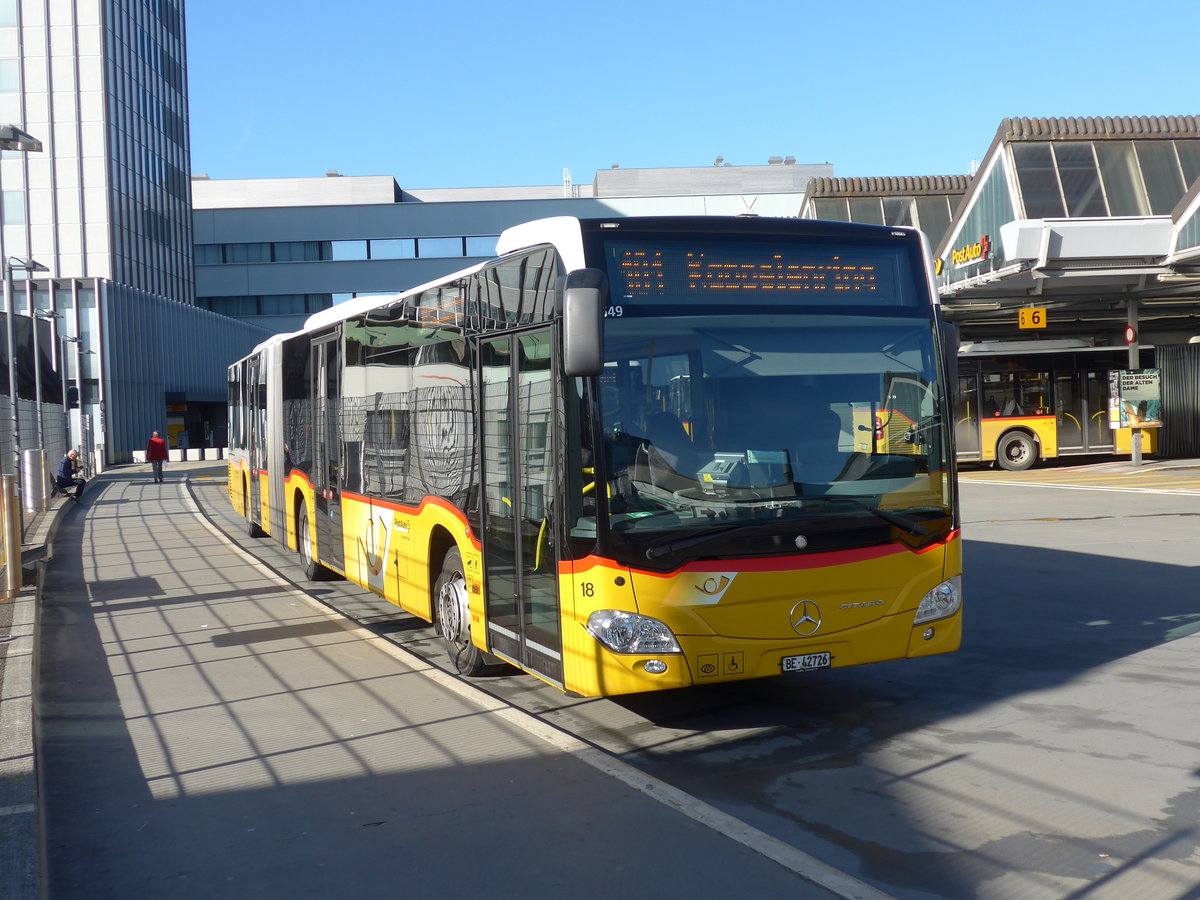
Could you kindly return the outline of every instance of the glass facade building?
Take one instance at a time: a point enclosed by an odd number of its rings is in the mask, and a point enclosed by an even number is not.
[[[32,258],[45,266],[50,278],[103,278],[174,301],[193,301],[185,34],[180,0],[78,0],[72,3],[0,0],[0,122],[16,123],[43,142],[44,153],[4,152],[0,162],[0,251],[6,257]]]
[[[59,381],[66,382],[68,412],[39,409],[51,399],[20,396],[17,410],[0,427],[5,461],[14,449],[43,448],[53,458],[67,445],[79,448],[93,466],[130,459],[152,431],[190,435],[190,446],[201,446],[223,429],[224,366],[263,338],[263,331],[195,307],[184,0],[0,0],[0,123],[13,124],[42,142],[42,151],[0,153],[0,258],[17,314],[54,322],[49,357]],[[65,422],[66,438],[47,433],[46,421]],[[211,357],[190,352],[193,345],[212,349]],[[19,362],[27,349],[16,345],[13,355]]]

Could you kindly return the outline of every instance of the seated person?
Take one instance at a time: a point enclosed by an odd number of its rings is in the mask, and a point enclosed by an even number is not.
[[[76,450],[71,449],[61,459],[56,471],[55,483],[58,490],[76,500],[80,499],[86,483],[84,479],[77,476],[76,471],[79,465],[78,461],[79,455]],[[67,493],[73,486],[74,494]]]

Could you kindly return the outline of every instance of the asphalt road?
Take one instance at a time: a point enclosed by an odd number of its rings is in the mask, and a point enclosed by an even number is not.
[[[477,680],[473,684],[896,898],[1200,898],[1200,721],[1194,699],[1200,686],[1200,498],[1194,470],[1118,474],[1111,466],[1038,470],[1032,473],[967,472],[962,480],[966,573],[966,635],[962,651],[950,656],[611,700],[574,700],[518,673]],[[419,654],[440,663],[440,648],[432,631],[346,583],[311,584],[315,595]],[[197,499],[217,522],[235,534],[240,522],[227,510],[223,472],[193,479]],[[294,559],[271,541],[236,539],[284,573],[300,578]]]

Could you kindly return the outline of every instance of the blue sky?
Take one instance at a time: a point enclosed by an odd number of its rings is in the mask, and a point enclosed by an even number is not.
[[[795,156],[799,163],[833,163],[836,176],[961,174],[986,151],[1003,117],[1200,115],[1200,82],[1191,43],[1200,24],[1200,4],[1192,0],[1061,2],[1054,0],[811,3],[610,1],[602,4],[539,0],[514,4],[435,0],[187,0],[192,168],[215,178],[317,177],[332,168],[346,175],[393,175],[405,189],[558,184],[566,167],[576,183],[590,183],[597,169],[710,165],[718,155],[734,165],[761,165],[771,156]]]

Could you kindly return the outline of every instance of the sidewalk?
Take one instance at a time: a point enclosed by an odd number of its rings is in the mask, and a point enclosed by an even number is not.
[[[37,673],[43,895],[54,899],[110,897],[428,897],[480,892],[494,897],[652,895],[675,897],[747,895],[829,898],[835,894],[590,764],[566,736],[551,739],[525,727],[513,710],[472,690],[335,615],[244,555],[197,516],[176,465],[161,486],[139,472],[110,474],[61,519],[42,598]]]
[[[33,666],[36,653],[35,644],[37,601],[43,569],[42,561],[52,541],[64,505],[74,502],[61,497],[53,499],[47,511],[28,514],[22,548],[23,588],[13,601],[0,601],[0,895],[13,900],[31,900],[37,896],[37,799],[33,729]]]

